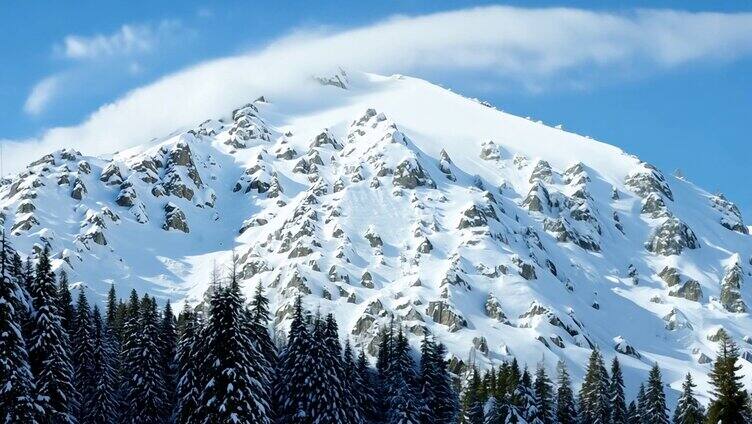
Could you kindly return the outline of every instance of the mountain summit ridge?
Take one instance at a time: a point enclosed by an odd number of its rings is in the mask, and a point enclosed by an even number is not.
[[[710,388],[704,379],[715,352],[714,337],[721,327],[742,343],[743,359],[752,359],[752,324],[747,309],[752,268],[752,239],[737,207],[720,195],[712,195],[683,179],[670,176],[615,147],[527,119],[513,116],[416,78],[351,73],[344,78],[314,78],[312,91],[298,100],[257,99],[226,116],[106,157],[90,157],[66,148],[43,157],[0,186],[0,223],[20,252],[32,254],[49,244],[56,268],[101,296],[113,282],[122,295],[132,288],[172,300],[199,303],[203,298],[215,263],[228,262],[234,249],[248,293],[260,281],[268,291],[278,324],[287,325],[295,296],[302,295],[308,305],[336,315],[342,335],[374,354],[377,329],[394,321],[405,327],[415,347],[427,332],[447,344],[455,370],[472,361],[486,367],[515,356],[531,363],[542,359],[552,370],[557,358],[565,359],[580,377],[590,349],[597,346],[608,356],[620,355],[628,383],[640,381],[655,361],[665,369],[665,379],[677,390],[687,369],[693,371],[705,392]],[[744,361],[744,375],[752,376],[752,363]]]

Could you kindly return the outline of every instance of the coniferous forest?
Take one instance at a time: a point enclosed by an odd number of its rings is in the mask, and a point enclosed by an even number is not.
[[[268,304],[260,285],[251,299],[245,299],[235,273],[214,282],[206,303],[195,309],[187,307],[176,316],[169,303],[160,306],[154,297],[132,291],[128,299],[118,299],[113,285],[102,309],[81,290],[71,293],[65,273],[53,274],[47,250],[38,253],[35,260],[24,262],[3,237],[0,242],[0,417],[3,423],[239,423],[284,424],[371,423],[398,424],[595,423],[631,424],[752,423],[751,399],[740,382],[739,350],[731,338],[720,332],[718,354],[709,376],[714,389],[707,409],[698,401],[692,376],[687,374],[677,406],[670,412],[660,368],[655,364],[635,399],[627,399],[620,363],[616,358],[608,365],[597,348],[591,352],[582,384],[576,389],[564,362],[551,377],[543,366],[527,367],[529,358],[518,358],[495,369],[482,371],[472,367],[460,377],[449,372],[444,345],[426,336],[418,352],[413,350],[398,323],[382,329],[375,361],[346,341],[342,346],[335,317],[306,311],[297,298],[287,339],[278,344],[272,340]]]

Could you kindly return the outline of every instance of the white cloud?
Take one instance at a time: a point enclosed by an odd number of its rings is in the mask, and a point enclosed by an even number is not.
[[[122,26],[115,32],[111,34],[96,34],[92,36],[70,35],[66,36],[61,43],[55,48],[56,52],[66,58],[77,60],[136,54],[152,51],[161,39],[170,35],[180,28],[180,23],[176,21],[163,21],[156,25],[133,25],[127,24]]]
[[[271,44],[263,50],[207,62],[184,70],[128,93],[115,102],[103,106],[78,126],[48,130],[31,145],[49,150],[65,146],[74,147],[90,154],[104,153],[133,145],[182,127],[195,124],[209,117],[220,116],[232,108],[262,94],[276,98],[305,94],[309,75],[330,72],[335,66],[380,73],[423,73],[479,72],[538,89],[566,80],[567,73],[607,75],[629,69],[641,72],[668,69],[694,62],[713,62],[734,60],[752,53],[752,13],[733,14],[643,10],[622,14],[558,8],[534,9],[503,7],[486,7],[414,17],[397,17],[369,26],[333,33],[299,32]],[[16,154],[24,157],[19,164],[32,157],[26,153],[32,150],[16,144]]]
[[[60,76],[51,76],[39,81],[32,89],[24,104],[24,110],[27,114],[36,115],[42,113],[49,103],[57,93],[59,91],[60,83]]]

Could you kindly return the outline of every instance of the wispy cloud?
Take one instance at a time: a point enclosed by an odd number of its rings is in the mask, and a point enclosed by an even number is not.
[[[398,17],[368,26],[337,32],[297,32],[256,52],[214,60],[186,69],[131,92],[115,102],[103,106],[79,126],[50,129],[34,143],[50,150],[67,145],[94,154],[117,150],[224,113],[231,108],[262,94],[282,98],[303,94],[310,75],[328,72],[337,66],[379,73],[410,73],[418,75],[459,72],[481,72],[490,78],[540,90],[557,85],[586,84],[588,78],[601,78],[629,70],[639,73],[662,71],[695,63],[721,63],[752,55],[752,13],[697,13],[661,10],[640,10],[627,13],[613,13],[561,8],[533,9],[506,7],[485,7],[414,17]],[[17,147],[19,155],[29,159],[23,147]]]
[[[37,82],[31,89],[24,105],[24,112],[30,115],[41,115],[57,100],[66,95],[75,92],[73,86],[88,83],[100,73],[112,78],[117,75],[138,75],[145,69],[142,59],[180,39],[192,36],[193,32],[187,28],[179,20],[163,20],[157,23],[127,24],[110,34],[76,35],[66,35],[61,42],[53,45],[53,57],[65,59],[66,68]]]
[[[37,115],[44,111],[46,107],[59,90],[60,84],[60,77],[56,76],[51,76],[39,81],[32,89],[24,105],[24,111],[28,114],[33,115]]]
[[[145,53],[154,50],[164,38],[168,37],[181,29],[181,22],[174,20],[164,20],[155,25],[149,24],[142,24],[138,25],[130,24],[122,25],[116,32],[109,34],[96,34],[88,36],[76,35],[67,35],[60,44],[56,45],[55,50],[57,54],[68,59],[79,60],[89,60],[117,56]]]

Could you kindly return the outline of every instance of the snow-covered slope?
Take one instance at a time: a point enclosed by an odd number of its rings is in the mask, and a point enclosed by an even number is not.
[[[214,265],[228,262],[233,248],[238,255],[248,294],[260,281],[267,288],[278,321],[285,323],[296,295],[303,294],[308,307],[336,313],[343,335],[372,352],[378,327],[393,320],[405,327],[416,345],[427,331],[447,344],[457,369],[470,361],[486,366],[516,356],[531,366],[542,359],[552,369],[558,357],[567,360],[578,377],[592,346],[598,346],[609,356],[620,355],[631,392],[656,360],[665,370],[665,379],[676,389],[688,369],[703,383],[715,351],[714,336],[722,326],[741,344],[745,358],[752,358],[752,322],[744,304],[751,301],[752,241],[735,205],[682,179],[671,177],[610,145],[508,114],[418,79],[357,74],[312,80],[318,86],[303,100],[278,102],[263,97],[222,117],[101,159],[66,150],[46,156],[0,187],[0,221],[20,251],[32,253],[49,243],[57,266],[95,293],[104,294],[112,281],[123,296],[132,288],[176,301],[201,302]],[[752,365],[745,361],[744,372],[751,377]]]

